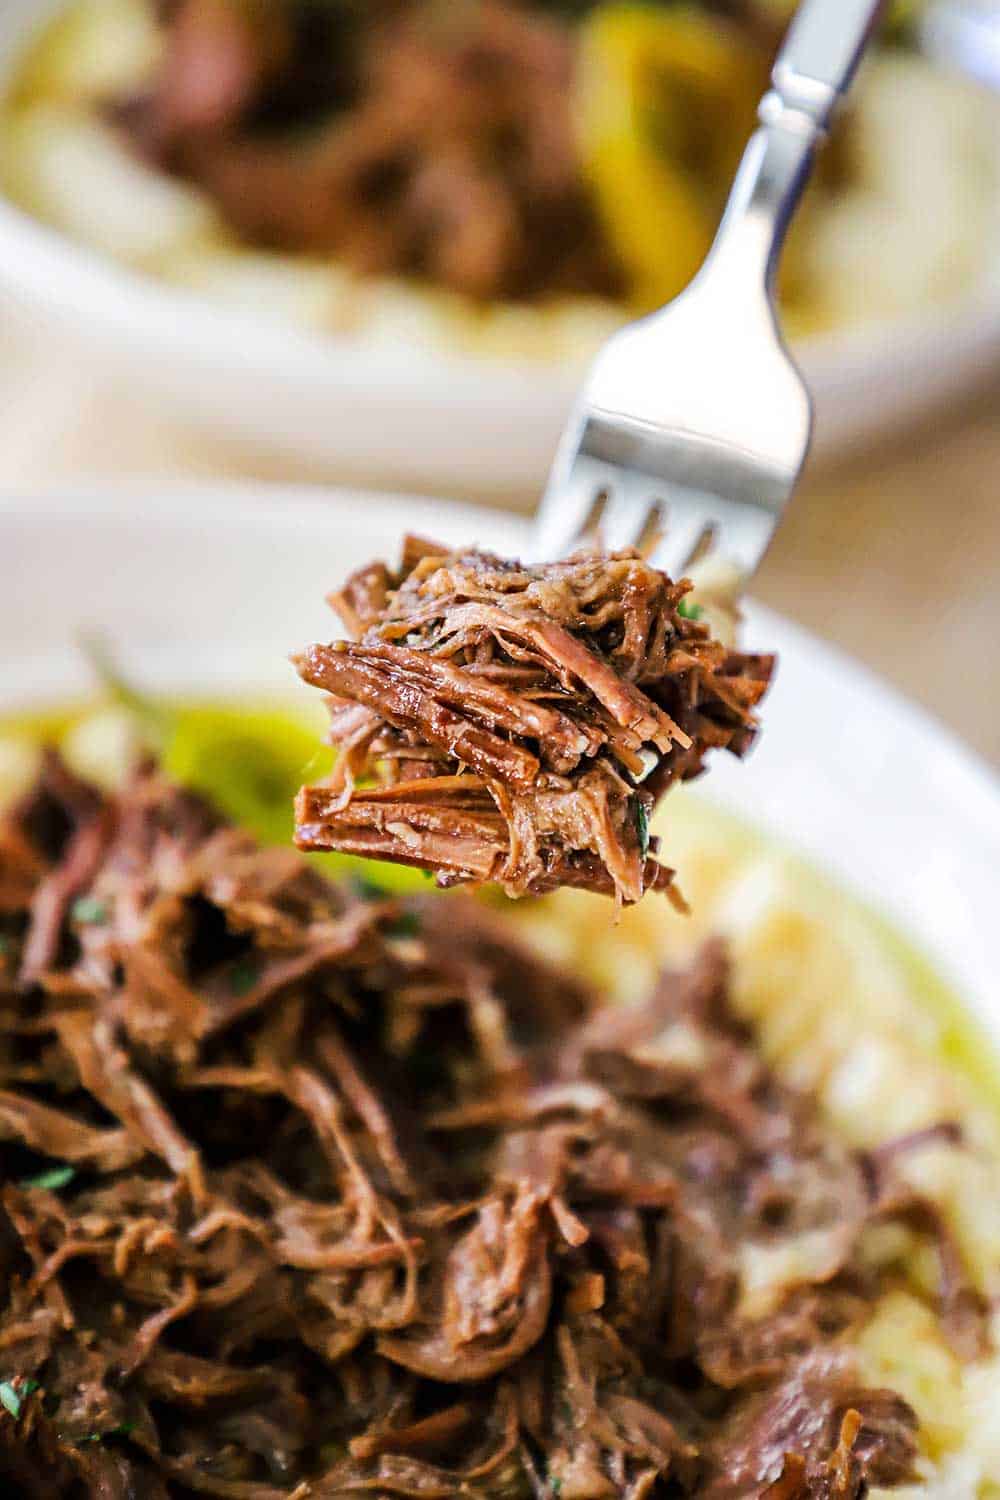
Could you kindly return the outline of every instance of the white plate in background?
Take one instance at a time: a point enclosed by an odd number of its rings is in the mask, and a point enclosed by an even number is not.
[[[312,335],[221,307],[102,258],[56,234],[0,197],[0,285],[10,308],[73,343],[57,357],[94,359],[199,429],[242,441],[256,451],[282,454],[334,474],[479,494],[531,494],[541,486],[580,375],[580,368],[449,356],[416,347],[361,348],[344,337]],[[1000,231],[996,251],[981,281],[961,300],[914,318],[808,339],[797,348],[818,409],[817,450],[827,456],[904,424],[972,384],[1000,360]],[[5,0],[0,9],[0,85],[27,38],[61,0]]]
[[[345,490],[329,505],[318,496],[260,488],[236,505],[233,491],[191,488],[146,494],[144,503],[86,495],[0,502],[0,709],[57,703],[88,689],[88,669],[71,643],[85,629],[106,634],[124,669],[152,688],[195,691],[285,688],[291,695],[302,691],[286,658],[291,649],[336,630],[323,597],[350,569],[374,556],[394,556],[403,526],[444,541],[480,543],[516,554],[525,537],[524,523],[503,513]],[[776,615],[751,607],[745,636],[750,649],[777,649],[781,668],[766,705],[764,735],[747,763],[718,756],[702,786],[706,796],[757,823],[825,869],[908,935],[1000,1038],[1000,981],[994,940],[1000,896],[1000,782],[947,732],[872,675]]]

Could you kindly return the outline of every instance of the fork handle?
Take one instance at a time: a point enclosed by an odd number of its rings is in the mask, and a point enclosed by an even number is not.
[[[847,91],[886,0],[801,0],[772,73],[773,86],[760,105],[761,127],[750,141],[739,169],[705,274],[721,263],[739,266],[762,278],[771,293],[781,247],[809,176],[817,148],[824,138],[836,108]]]
[[[818,130],[826,132],[835,108],[848,89],[883,6],[882,0],[801,0],[773,70],[773,89],[760,106],[765,123],[789,110],[807,118]]]

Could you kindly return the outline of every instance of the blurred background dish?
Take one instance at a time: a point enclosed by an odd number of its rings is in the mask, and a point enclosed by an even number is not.
[[[159,8],[150,0],[9,1],[0,21],[7,101],[2,135],[1,274],[31,315],[54,315],[194,422],[344,473],[498,493],[531,490],[541,482],[583,361],[622,318],[669,298],[687,281],[706,250],[788,7],[778,0],[708,5],[540,4],[526,11],[495,1],[457,6],[194,0]],[[1000,348],[1000,107],[991,95],[921,59],[904,12],[860,85],[857,105],[827,157],[786,263],[783,291],[788,320],[820,410],[819,442],[828,453],[893,425],[967,383]]]
[[[1000,87],[1000,10],[994,0],[936,0],[923,11],[920,18],[919,33],[923,48],[928,55],[981,80],[992,88]]]

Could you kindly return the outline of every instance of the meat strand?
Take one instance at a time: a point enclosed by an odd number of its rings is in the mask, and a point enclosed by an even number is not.
[[[864,1260],[866,1227],[895,1220],[940,1252],[942,1326],[963,1312],[965,1358],[982,1352],[988,1322],[938,1214],[896,1175],[896,1162],[919,1138],[858,1157],[831,1136],[810,1100],[781,1086],[728,1006],[725,955],[710,947],[689,974],[667,976],[645,1006],[623,1013],[519,946],[508,926],[460,894],[403,903],[327,883],[288,850],[264,850],[146,766],[116,798],[81,787],[51,758],[38,787],[0,826],[5,960],[2,968],[0,1257],[1,1491],[44,1500],[302,1499],[368,1493],[421,1500],[572,1494],[575,1500],[628,1500],[657,1491],[707,1500],[847,1500],[913,1478],[917,1419],[896,1393],[866,1388],[851,1358],[851,1337],[894,1283]],[[20,962],[52,920],[36,893],[77,865],[80,825],[110,829],[79,905],[65,911],[40,971]],[[745,1305],[740,1269],[747,1253],[767,1247],[790,1258],[805,1235],[811,1256],[765,1308]],[[948,1122],[933,1137],[942,1149],[964,1149]],[[678,1025],[691,1041],[682,1064],[669,1042]]]
[[[453,553],[416,539],[405,544],[402,568],[393,576],[381,562],[360,570],[332,600],[354,640],[311,645],[295,659],[302,678],[328,695],[331,711],[330,740],[341,752],[330,782],[302,790],[296,808],[296,839],[301,849],[335,850],[433,870],[439,885],[496,882],[514,897],[567,885],[613,895],[620,902],[634,903],[649,889],[671,890],[672,872],[660,862],[647,828],[655,801],[675,782],[697,776],[713,748],[744,755],[756,732],[755,710],[772,676],[772,659],[731,652],[683,602],[690,584],[674,584],[635,553],[584,553],[564,563],[532,568],[475,551]]]

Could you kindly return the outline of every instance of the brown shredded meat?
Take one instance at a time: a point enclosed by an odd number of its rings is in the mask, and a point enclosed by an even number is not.
[[[146,767],[117,799],[101,797],[50,757],[39,784],[0,828],[0,1146],[3,1168],[0,1214],[0,1492],[26,1500],[327,1500],[366,1492],[415,1500],[702,1496],[702,1500],[849,1500],[912,1475],[916,1418],[899,1396],[860,1383],[847,1336],[868,1317],[884,1285],[858,1252],[868,1226],[891,1217],[942,1248],[941,1316],[983,1317],[938,1220],[901,1182],[894,1163],[932,1138],[963,1148],[950,1128],[859,1158],[833,1140],[808,1101],[777,1082],[727,1006],[725,961],[711,948],[690,973],[667,976],[644,1009],[604,1011],[582,985],[536,960],[468,898],[430,896],[406,905],[326,883],[289,850],[264,850]],[[768,1310],[743,1306],[740,1256],[753,1245],[790,1246],[801,1235],[825,1237],[829,1253],[811,1280],[786,1287]],[[699,1066],[677,1062],[676,1029],[702,1054]]]
[[[571,884],[635,903],[648,889],[671,889],[672,872],[659,863],[647,829],[654,803],[674,782],[699,775],[708,751],[722,747],[742,756],[757,732],[754,710],[770,683],[773,658],[731,652],[683,602],[691,584],[675,584],[633,552],[580,554],[564,563],[531,567],[472,550],[449,554],[439,546],[409,537],[397,575],[379,562],[359,571],[331,601],[353,640],[312,645],[295,660],[302,677],[330,695],[331,741],[341,751],[331,780],[302,790],[297,803],[297,841],[302,849],[347,851],[434,870],[439,884],[498,882],[513,897]]]

